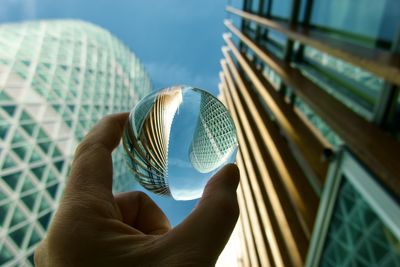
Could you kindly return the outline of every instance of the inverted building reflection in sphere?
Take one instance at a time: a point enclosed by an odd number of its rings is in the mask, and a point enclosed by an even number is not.
[[[172,197],[177,200],[188,200],[200,197],[207,182],[215,173],[227,163],[234,161],[238,145],[235,127],[229,112],[219,100],[204,90],[188,86],[173,86],[151,94],[138,103],[131,112],[125,131],[123,141],[128,165],[135,177],[143,187],[155,193]]]

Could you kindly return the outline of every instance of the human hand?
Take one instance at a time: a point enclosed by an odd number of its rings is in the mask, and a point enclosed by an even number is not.
[[[112,196],[112,151],[119,144],[128,113],[106,116],[89,132],[76,151],[69,178],[59,207],[50,225],[47,237],[41,242],[35,253],[35,266],[198,266],[213,266],[231,234],[239,214],[236,191],[239,181],[239,173],[237,167],[232,164],[226,166],[209,181],[198,204],[189,216],[180,224],[172,229],[167,218],[158,206],[145,193],[134,191]]]

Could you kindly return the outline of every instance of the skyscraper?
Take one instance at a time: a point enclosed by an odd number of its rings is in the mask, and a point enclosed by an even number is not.
[[[222,162],[226,161],[227,157],[231,156],[232,150],[236,148],[237,143],[236,136],[236,131],[229,115],[224,107],[210,94],[202,91],[201,94],[200,110],[196,127],[190,148],[189,155],[190,161],[196,170],[202,173],[210,172],[220,166]]]
[[[138,59],[117,39],[105,30],[91,24],[79,21],[59,20],[0,25],[0,211],[0,265],[13,266],[28,266],[33,264],[33,253],[36,245],[43,237],[61,195],[70,166],[75,147],[85,134],[102,116],[112,113],[129,111],[140,98],[151,91],[151,83]],[[123,164],[122,151],[120,147],[114,155],[114,191],[129,190],[132,180]]]
[[[262,0],[233,1],[227,10],[231,19],[224,22],[228,32],[223,37],[226,44],[223,54],[220,90],[222,99],[232,114],[237,128],[240,151],[237,160],[241,173],[241,183],[238,192],[241,215],[237,230],[242,249],[237,262],[243,266],[400,266],[400,213],[399,200],[400,192],[399,137],[400,99],[399,95],[400,75],[400,31],[400,2],[395,0],[375,1],[346,1],[300,0],[284,1]]]

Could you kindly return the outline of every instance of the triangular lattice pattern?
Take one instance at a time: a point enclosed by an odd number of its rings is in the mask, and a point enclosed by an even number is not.
[[[65,182],[75,147],[91,127],[105,114],[127,111],[144,95],[151,91],[150,81],[138,59],[119,41],[108,32],[91,24],[77,21],[44,21],[4,25],[0,27],[0,191],[0,266],[33,266],[33,252],[37,244],[43,237],[56,207]],[[127,173],[123,163],[122,149],[118,149],[114,156],[114,191],[129,190],[133,180]]]
[[[236,131],[232,120],[224,105],[207,92],[198,90],[201,95],[200,111],[192,142],[188,154],[193,167],[201,173],[206,173],[215,169],[227,160],[227,156],[230,156],[232,152],[237,146]]]
[[[400,242],[388,227],[382,221],[358,192],[354,188],[350,183],[344,179],[342,183],[332,216],[333,216],[329,227],[326,244],[322,256],[320,266],[332,267],[336,266],[361,267],[391,267],[400,266]]]

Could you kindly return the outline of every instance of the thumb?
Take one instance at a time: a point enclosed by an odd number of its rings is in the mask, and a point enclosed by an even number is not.
[[[169,232],[165,238],[169,239],[174,242],[178,242],[179,247],[192,248],[199,253],[200,256],[204,256],[216,259],[223,249],[233,230],[239,215],[239,211],[236,192],[239,181],[239,171],[236,165],[232,164],[228,164],[212,177],[205,189],[202,197],[196,208],[193,211],[182,223]]]

